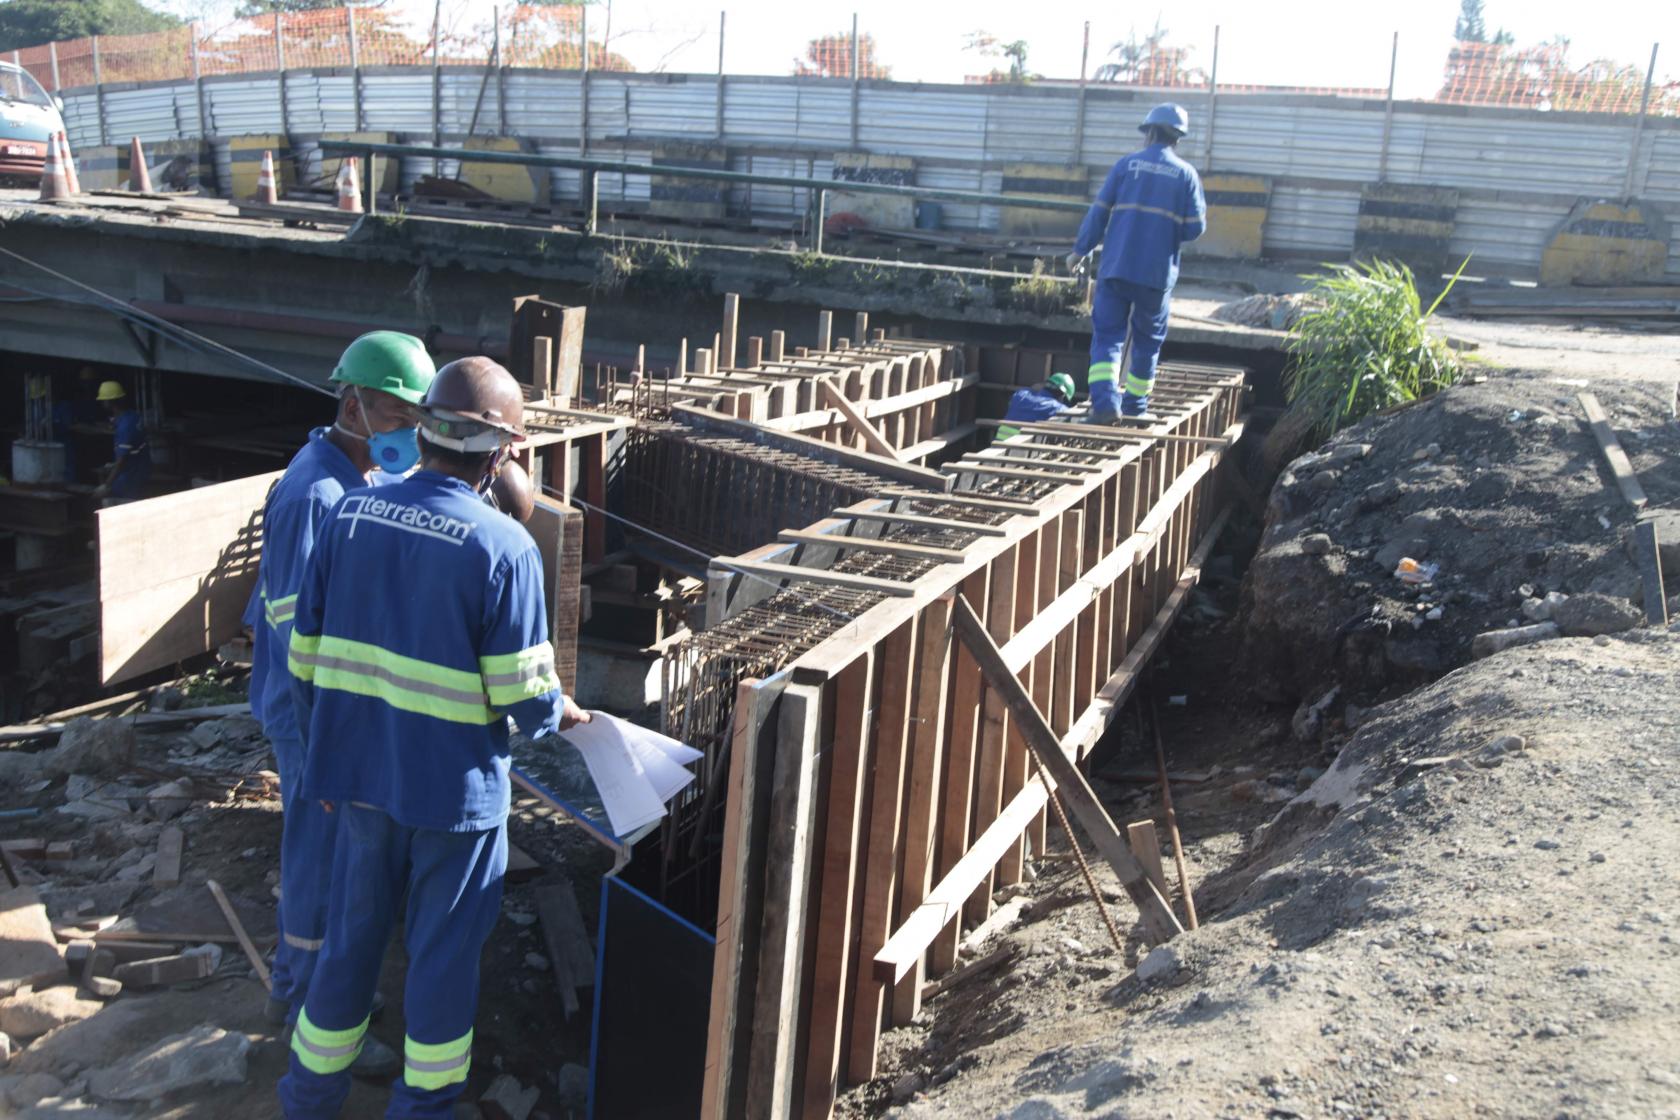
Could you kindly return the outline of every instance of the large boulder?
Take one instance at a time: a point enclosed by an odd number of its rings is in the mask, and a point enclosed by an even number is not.
[[[1563,634],[1570,636],[1592,636],[1622,632],[1639,626],[1644,620],[1643,611],[1625,599],[1594,593],[1585,593],[1572,596],[1552,607],[1551,617]]]

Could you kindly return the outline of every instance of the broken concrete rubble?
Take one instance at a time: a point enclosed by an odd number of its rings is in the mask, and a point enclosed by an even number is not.
[[[39,990],[22,991],[0,1002],[0,1030],[17,1039],[31,1039],[94,1014],[104,1006],[101,1002],[84,998],[74,987],[58,986]]]
[[[42,770],[48,777],[64,777],[77,772],[102,773],[126,767],[132,760],[136,739],[133,728],[125,721],[82,716],[69,722],[60,736],[58,746],[44,756]]]

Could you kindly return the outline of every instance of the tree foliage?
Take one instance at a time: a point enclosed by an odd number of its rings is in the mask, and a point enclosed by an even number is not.
[[[1484,0],[1461,0],[1461,9],[1455,24],[1455,38],[1460,42],[1487,43],[1503,46],[1514,44],[1514,35],[1502,28],[1497,30],[1490,40],[1487,33],[1484,12]]]
[[[1008,71],[996,70],[985,76],[986,81],[1024,83],[1040,77],[1027,69],[1028,44],[1025,40],[1003,41],[985,31],[975,31],[968,35],[964,50],[974,52],[986,58],[1008,59]]]
[[[151,9],[139,0],[7,0],[0,4],[0,49],[6,51],[96,35],[128,35],[164,30],[178,25],[180,21],[171,15]]]
[[[1188,46],[1169,46],[1166,42],[1169,32],[1157,22],[1152,30],[1140,38],[1134,29],[1125,40],[1113,44],[1108,53],[1111,60],[1098,68],[1094,75],[1094,80],[1156,87],[1175,87],[1206,84],[1206,75],[1201,69],[1187,67],[1186,62],[1192,49]]]
[[[382,4],[386,0],[244,0],[237,13],[242,18],[272,14],[278,12],[296,12],[353,6]]]
[[[794,60],[794,76],[821,78],[850,78],[852,74],[852,40],[849,32],[839,32],[811,40],[808,44],[805,58]],[[890,68],[879,63],[876,58],[876,43],[871,34],[860,34],[858,42],[858,76],[862,79],[884,79],[890,77]]]

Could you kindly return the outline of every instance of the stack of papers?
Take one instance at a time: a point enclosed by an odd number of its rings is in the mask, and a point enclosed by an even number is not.
[[[621,838],[665,816],[667,804],[695,778],[685,767],[703,757],[701,752],[662,735],[604,713],[595,712],[591,721],[560,733],[581,754],[601,798],[612,832]]]

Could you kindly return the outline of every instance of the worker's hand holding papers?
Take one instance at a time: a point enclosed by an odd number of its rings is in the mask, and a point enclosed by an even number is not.
[[[703,757],[700,752],[667,737],[599,711],[588,722],[575,725],[562,733],[562,737],[579,750],[602,800],[612,832],[621,838],[662,817],[667,803],[695,779],[685,767]]]

